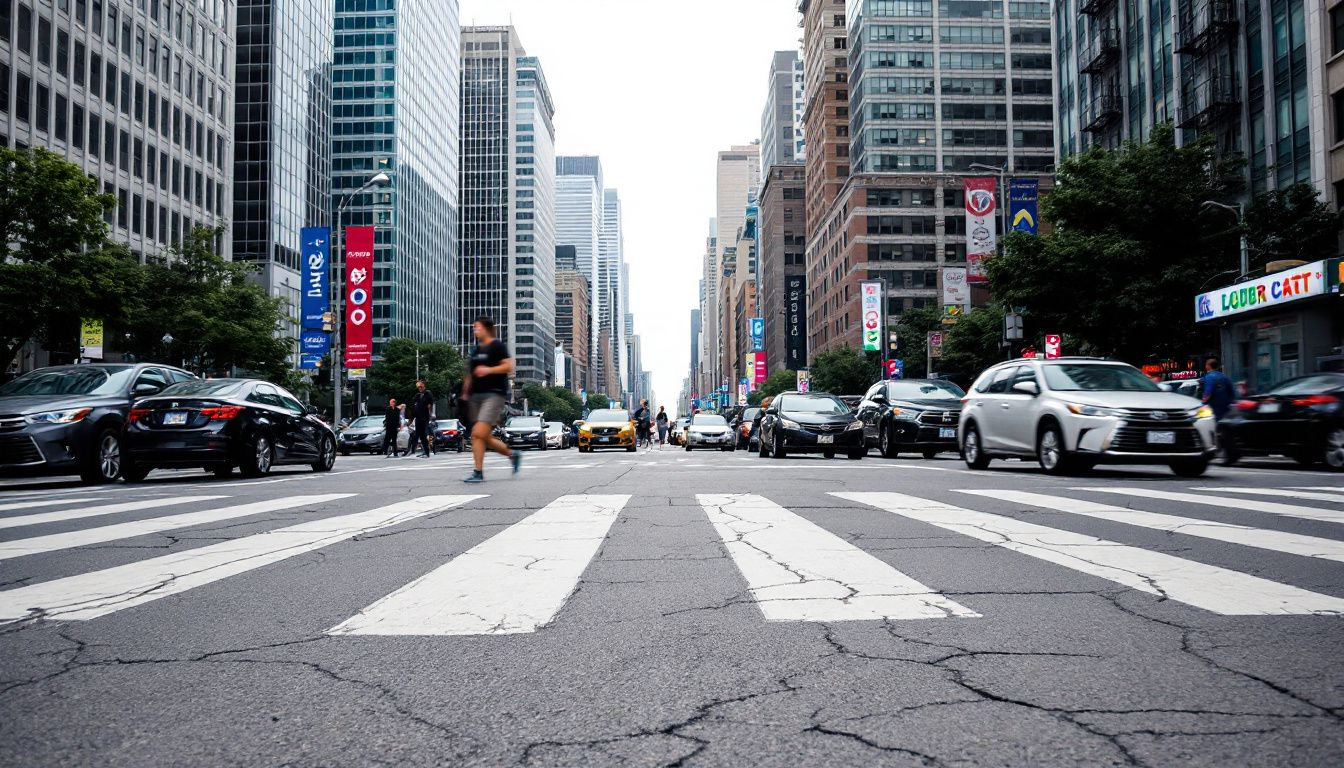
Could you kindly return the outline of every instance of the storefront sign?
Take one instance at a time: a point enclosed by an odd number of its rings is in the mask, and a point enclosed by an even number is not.
[[[1009,194],[1009,212],[1012,229],[1034,235],[1037,234],[1038,200],[1038,180],[1014,178],[1010,181]]]
[[[1327,294],[1328,285],[1325,261],[1319,261],[1249,281],[1202,294],[1196,297],[1196,321],[1206,321],[1250,311],[1278,306],[1300,299]]]
[[[943,268],[942,273],[942,282],[943,304],[964,307],[970,306],[970,290],[967,281],[967,268]]]
[[[978,283],[987,281],[984,261],[994,255],[997,245],[996,222],[995,179],[987,177],[966,178],[963,183],[965,203],[968,273],[968,283]]]
[[[860,282],[862,331],[863,349],[867,351],[877,351],[881,349],[882,303],[882,284],[878,282]]]
[[[330,256],[329,227],[306,227],[301,230],[302,310],[302,329],[323,330],[324,315],[329,309]],[[328,350],[322,349],[323,354]]]
[[[353,378],[353,369],[367,369],[372,363],[372,301],[374,258],[374,226],[352,226],[346,228],[346,256],[345,367],[350,370]]]
[[[807,301],[806,278],[803,274],[785,277],[785,290],[786,306],[785,367],[797,371],[807,365],[806,312]]]

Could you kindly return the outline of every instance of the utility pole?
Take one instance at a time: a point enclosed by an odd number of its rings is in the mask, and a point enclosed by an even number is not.
[[[343,270],[344,251],[343,246],[344,241],[342,223],[343,214],[355,196],[375,186],[386,186],[390,181],[390,177],[384,172],[378,172],[358,189],[344,196],[338,207],[335,219],[335,253],[334,258],[336,278],[333,282],[332,299],[333,304],[332,365],[333,397],[333,425],[340,425],[342,406],[341,357],[341,331],[344,320],[342,316],[342,301],[345,288]]]

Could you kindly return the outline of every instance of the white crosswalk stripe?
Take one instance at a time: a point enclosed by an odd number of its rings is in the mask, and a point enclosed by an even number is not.
[[[1331,493],[1307,490],[1297,490],[1266,488],[1252,488],[1229,486],[1220,488],[1208,487],[1192,488],[1192,490],[1203,492],[1216,492],[1290,498],[1304,500],[1344,503],[1344,489],[1337,493]]]
[[[1123,585],[1225,615],[1344,614],[1344,599],[1317,593],[1226,569],[1093,537],[898,493],[882,492],[867,493],[835,492],[831,495],[878,508]]]
[[[202,496],[179,496],[151,499],[141,499],[133,501],[87,507],[12,517],[0,518],[0,529],[74,520],[132,511],[138,511],[229,498],[222,495],[206,495]]]
[[[1344,511],[1330,510],[1282,503],[1204,494],[1177,492],[1146,488],[1137,488],[1092,486],[1076,488],[1074,490],[1131,496],[1142,498],[1183,502],[1202,505],[1221,507],[1231,511],[1256,512],[1325,522],[1344,523]]]
[[[889,565],[809,521],[760,496],[749,494],[702,494],[697,497],[744,578],[767,621],[827,621],[977,617],[977,613],[945,597]]]
[[[101,570],[0,592],[0,621],[38,617],[66,620],[87,620],[173,595],[365,534],[402,523],[478,499],[480,495],[446,495],[415,498],[363,512],[316,520],[228,541]]]
[[[218,522],[309,505],[319,504],[350,497],[355,494],[327,494],[285,497],[221,508],[148,519],[4,542],[0,542],[0,560],[108,542],[188,527]]]
[[[35,500],[23,502],[0,504],[0,512],[54,506],[68,506],[74,504],[80,503],[86,499],[74,498]]]
[[[1291,554],[1344,562],[1344,541],[1257,528],[1235,524],[1135,510],[1071,498],[1008,490],[961,490],[960,493],[1001,500],[1163,531],[1176,533]]]
[[[383,598],[328,632],[337,635],[459,635],[528,633],[548,623],[564,605],[630,496],[626,495],[572,495],[562,497],[435,570]]]

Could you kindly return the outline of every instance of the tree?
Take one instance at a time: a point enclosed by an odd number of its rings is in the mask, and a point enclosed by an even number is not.
[[[531,411],[542,413],[547,421],[557,421],[569,423],[582,417],[583,404],[578,395],[565,388],[544,386],[537,384],[528,384],[523,387],[523,394]]]
[[[944,335],[941,358],[937,368],[959,379],[972,378],[987,367],[1004,359],[1006,350],[1001,346],[1005,310],[1002,305],[992,302],[961,316],[957,324],[947,328]]]
[[[100,193],[97,181],[85,175],[79,167],[44,149],[20,150],[0,148],[0,239],[9,246],[0,262],[0,370],[30,341],[39,340],[52,349],[77,354],[79,325],[82,319],[103,319],[106,328],[123,326],[140,285],[141,270],[128,250],[107,241],[108,227],[102,216],[115,207],[115,196]]]
[[[748,395],[748,404],[752,406],[758,406],[765,397],[772,397],[782,392],[796,389],[797,375],[796,371],[784,369],[776,371],[768,376],[758,389]]]
[[[449,342],[418,342],[410,338],[399,337],[390,339],[384,344],[381,357],[369,368],[367,386],[371,396],[375,396],[384,401],[389,398],[396,398],[399,403],[408,402],[416,393],[418,351],[418,376],[426,379],[426,387],[436,396],[436,416],[445,417],[452,415],[448,404],[453,394],[457,392],[465,374],[464,362],[458,350]]]
[[[588,395],[585,405],[588,411],[612,408],[610,399],[606,395],[595,393]]]
[[[1236,233],[1228,230],[1222,212],[1202,207],[1203,201],[1228,197],[1240,189],[1240,161],[1220,159],[1210,137],[1177,148],[1170,124],[1155,126],[1147,143],[1128,142],[1120,151],[1107,151],[1097,146],[1068,158],[1060,165],[1055,189],[1041,200],[1042,217],[1052,225],[1037,237],[1015,231],[1005,237],[1005,252],[987,262],[989,283],[996,299],[1006,306],[1023,307],[1035,325],[1076,336],[1084,351],[1134,361],[1183,355],[1211,344],[1210,334],[1193,323],[1193,298],[1210,277],[1238,263]]]
[[[278,383],[284,382],[289,372],[294,340],[277,335],[287,322],[286,301],[268,296],[263,288],[249,279],[255,271],[251,264],[228,261],[214,249],[222,229],[197,228],[163,257],[150,257],[143,269],[143,284],[133,318],[127,324],[127,350],[139,356],[184,364],[200,373],[228,375],[238,368]]]
[[[935,306],[907,309],[900,315],[895,329],[898,336],[900,346],[897,356],[904,361],[904,375],[908,378],[922,378],[927,376],[927,335],[929,331],[948,330],[941,324],[941,310]],[[935,369],[943,367],[935,362]]]
[[[1308,183],[1301,182],[1288,187],[1260,194],[1246,211],[1244,224],[1249,248],[1249,266],[1252,271],[1262,269],[1270,262],[1288,259],[1310,261],[1333,257],[1338,252],[1340,228],[1344,223],[1344,212],[1337,211],[1318,199],[1317,191]]]
[[[818,392],[826,392],[836,395],[847,395],[862,394],[881,377],[877,357],[848,347],[842,347],[823,352],[815,357],[810,365],[811,379],[811,390]]]

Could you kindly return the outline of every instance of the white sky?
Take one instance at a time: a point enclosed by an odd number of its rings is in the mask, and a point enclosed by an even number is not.
[[[624,246],[631,274],[630,306],[641,338],[644,367],[653,372],[657,400],[672,411],[689,367],[689,313],[696,305],[708,219],[715,214],[715,152],[758,139],[772,52],[800,48],[796,0],[684,0],[674,3],[651,0],[460,0],[461,25],[513,24],[529,54],[539,57],[554,99],[557,155],[598,154],[602,160],[605,186],[618,188],[624,208]]]

